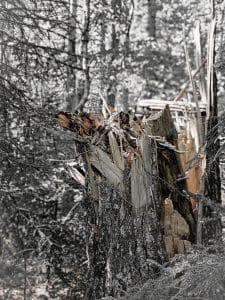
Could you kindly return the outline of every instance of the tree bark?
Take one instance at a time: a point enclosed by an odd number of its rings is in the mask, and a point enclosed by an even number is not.
[[[68,96],[67,101],[68,105],[68,111],[73,112],[79,101],[78,97],[77,88],[77,84],[76,67],[77,63],[76,42],[76,34],[77,24],[76,26],[77,20],[77,0],[70,0],[72,1],[70,5],[69,19],[68,38],[68,61],[69,61],[67,69],[67,86]]]
[[[205,199],[205,203],[203,203],[203,244],[211,244],[209,243],[220,241],[222,237],[222,226],[220,214],[221,203],[221,182],[220,175],[219,158],[217,154],[220,148],[218,126],[217,98],[217,79],[214,71],[213,78],[213,104],[210,109],[211,113],[207,124],[208,128],[207,132],[206,155],[205,185],[204,195]]]
[[[101,150],[96,152],[96,148],[89,148],[86,158],[86,163],[88,171],[87,190],[85,201],[89,231],[87,248],[89,269],[87,277],[88,283],[85,299],[91,300],[100,298],[107,295],[116,296],[123,295],[130,284],[138,283],[140,278],[145,279],[154,276],[158,264],[162,263],[165,258],[163,247],[162,237],[159,231],[160,206],[157,176],[157,162],[156,161],[157,157],[156,146],[153,140],[147,138],[143,140],[144,154],[144,158],[131,163],[126,162],[122,170],[117,165],[121,165],[118,160],[113,162],[107,154],[101,154]]]
[[[90,32],[91,12],[91,0],[86,0],[85,2],[86,8],[86,12],[83,31],[82,34],[81,56],[82,60],[83,78],[84,79],[78,83],[82,86],[83,93],[82,91],[82,95],[80,100],[79,98],[79,103],[76,104],[75,110],[83,108],[88,99],[90,91],[91,80],[90,75],[90,67],[89,62],[90,64],[89,51],[89,46]]]

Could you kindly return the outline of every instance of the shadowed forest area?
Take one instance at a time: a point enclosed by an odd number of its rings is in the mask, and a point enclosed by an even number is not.
[[[224,205],[225,175],[224,138],[225,107],[224,16],[225,2],[217,0],[164,1],[156,0],[0,0],[0,9],[0,217],[0,299],[78,300],[213,299],[225,299],[225,256],[223,231],[225,216]]]

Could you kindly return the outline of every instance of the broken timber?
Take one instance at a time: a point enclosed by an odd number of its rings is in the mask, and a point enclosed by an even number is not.
[[[71,176],[83,186],[85,183],[84,206],[87,216],[87,280],[88,284],[85,288],[85,299],[98,299],[106,295],[118,295],[130,285],[138,282],[142,278],[153,276],[157,268],[157,264],[162,262],[178,253],[184,253],[196,239],[196,194],[200,192],[201,180],[204,170],[205,158],[200,156],[197,149],[199,142],[194,130],[196,114],[191,111],[185,128],[177,130],[168,104],[162,111],[152,115],[144,120],[124,113],[114,114],[105,119],[101,114],[97,115],[86,113],[76,115],[60,112],[55,119],[57,124],[74,132],[79,141],[78,151],[83,159],[83,163],[85,170],[85,180],[76,168],[76,162],[69,168]]]

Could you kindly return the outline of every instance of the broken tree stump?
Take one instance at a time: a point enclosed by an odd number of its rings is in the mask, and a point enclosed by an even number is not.
[[[143,121],[142,118],[133,117],[125,113],[113,114],[105,119],[102,114],[96,115],[84,113],[73,116],[62,112],[55,119],[57,124],[74,132],[78,145],[78,154],[83,160],[83,165],[85,172],[85,179],[74,166],[70,168],[70,175],[84,187],[83,207],[86,218],[86,256],[87,272],[83,299],[91,300],[98,299],[107,295],[114,296],[123,295],[128,287],[155,275],[159,269],[159,265],[167,259],[178,253],[184,253],[195,240],[196,230],[196,221],[191,200],[188,192],[198,192],[194,190],[189,190],[195,177],[202,176],[201,172],[194,172],[199,161],[194,159],[197,152],[190,132],[184,132],[189,138],[189,145],[182,144],[183,137],[177,132],[168,105],[164,110]],[[171,214],[166,213],[168,205],[172,207]],[[178,229],[176,224],[180,224]]]

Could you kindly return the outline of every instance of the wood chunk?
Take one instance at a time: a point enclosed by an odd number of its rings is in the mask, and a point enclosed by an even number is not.
[[[109,156],[97,146],[91,145],[90,148],[89,158],[91,165],[95,167],[101,174],[107,178],[109,182],[110,182],[116,186],[120,187],[123,180],[123,174],[121,169],[113,163]]]
[[[188,248],[191,244],[190,242],[185,240],[185,244],[183,238],[188,238],[190,234],[190,231],[189,226],[186,221],[180,214],[179,212],[174,209],[172,200],[168,198],[166,198],[163,203],[162,210],[161,223],[164,230],[164,239],[166,251],[168,258],[170,258],[175,255],[173,254],[180,253],[184,253]]]
[[[166,253],[168,258],[172,258],[173,257],[175,253],[174,248],[174,241],[172,236],[164,236],[164,241]]]
[[[171,199],[167,198],[164,200],[163,212],[164,212],[165,217],[170,216],[173,214],[174,210],[173,203]]]
[[[185,252],[191,247],[191,242],[187,240],[183,240],[184,244]]]
[[[184,218],[175,210],[171,216],[171,226],[173,234],[181,238],[186,237],[188,237],[190,234],[189,226],[188,225]]]
[[[113,161],[116,165],[118,167],[122,170],[124,170],[124,159],[122,153],[122,147],[118,145],[118,144],[114,135],[112,132],[109,132],[108,134],[109,138],[109,142],[111,150]]]
[[[176,253],[179,254],[183,254],[185,252],[184,241],[179,239],[180,238],[175,237],[177,238],[174,238],[174,248]]]
[[[152,173],[152,165],[156,156],[155,147],[151,147],[153,146],[150,139],[145,136],[140,142],[140,146],[142,150],[142,156],[137,157],[132,161],[131,166],[131,170],[130,174],[131,180],[131,197],[133,206],[137,209],[152,204],[152,196],[153,180],[150,174]]]
[[[75,181],[83,186],[85,186],[85,176],[80,172],[75,168],[77,167],[70,166],[68,163],[66,166],[66,169],[68,173]]]

